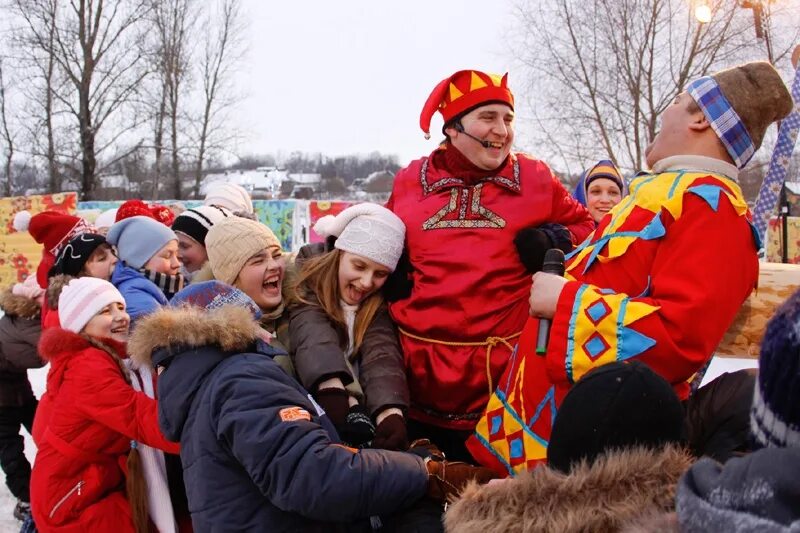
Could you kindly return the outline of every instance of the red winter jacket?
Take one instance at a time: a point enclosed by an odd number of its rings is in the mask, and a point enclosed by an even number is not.
[[[51,328],[44,331],[39,344],[39,352],[51,365],[47,380],[47,395],[39,406],[34,423],[33,434],[38,450],[31,480],[31,504],[36,525],[40,532],[56,531],[61,532],[125,533],[134,531],[130,508],[125,493],[125,465],[132,438],[170,453],[179,453],[179,444],[165,440],[158,427],[156,401],[133,389],[126,380],[116,358],[118,354],[124,354],[124,346],[117,344],[105,346],[60,328]]]

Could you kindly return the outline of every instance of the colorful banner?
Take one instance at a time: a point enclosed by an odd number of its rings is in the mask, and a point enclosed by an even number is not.
[[[774,217],[769,221],[766,239],[766,261],[780,263],[782,259],[782,224],[780,218]],[[800,264],[800,217],[795,217],[791,216],[787,218],[787,242],[788,246],[787,255],[787,263]]]
[[[297,200],[257,200],[253,202],[255,212],[259,220],[273,230],[285,251],[291,251],[293,248],[293,226],[294,214]]]
[[[34,241],[28,232],[17,232],[13,226],[14,217],[18,212],[26,210],[34,215],[45,210],[57,211],[69,214],[75,214],[78,196],[74,192],[49,195],[36,195],[21,197],[0,198],[0,220],[3,221],[0,227],[0,287],[4,288],[11,284],[24,281],[28,275],[34,275],[41,258],[42,246]]]
[[[309,201],[310,226],[308,242],[321,242],[325,240],[313,231],[314,224],[322,217],[328,215],[336,215],[356,202],[338,201]]]

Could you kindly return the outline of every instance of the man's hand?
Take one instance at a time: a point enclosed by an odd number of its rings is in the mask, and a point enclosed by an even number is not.
[[[538,318],[545,318],[550,319],[554,316],[558,301],[564,286],[567,282],[566,278],[556,275],[542,272],[538,272],[532,276],[533,283],[530,294],[529,303],[530,307],[529,312],[531,316]]]

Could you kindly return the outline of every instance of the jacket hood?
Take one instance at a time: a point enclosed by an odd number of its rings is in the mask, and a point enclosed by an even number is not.
[[[464,533],[471,532],[489,533],[535,531],[577,532],[582,531],[614,531],[640,516],[670,510],[674,505],[675,489],[679,478],[692,464],[693,458],[682,448],[670,446],[659,450],[635,448],[614,452],[596,459],[592,464],[582,463],[565,474],[544,466],[503,482],[481,486],[471,483],[445,515],[446,531]]]
[[[61,274],[51,277],[49,280],[46,295],[48,307],[53,310],[57,310],[59,298],[62,290],[71,280],[77,278],[67,275]]]
[[[38,299],[33,299],[18,295],[13,294],[11,287],[0,293],[0,309],[7,315],[11,317],[16,317],[28,319],[34,318],[41,313],[41,306]]]
[[[259,327],[249,310],[238,306],[229,305],[210,311],[194,307],[162,308],[140,319],[128,343],[128,352],[136,365],[146,365],[153,366],[153,352],[163,349],[169,352],[185,351],[210,345],[215,346],[224,352],[240,352],[251,348],[258,338]]]

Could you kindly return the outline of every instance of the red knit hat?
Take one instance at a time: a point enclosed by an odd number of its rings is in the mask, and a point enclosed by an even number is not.
[[[156,220],[170,227],[175,219],[174,213],[167,207],[159,204],[148,205],[143,201],[139,199],[132,199],[123,203],[118,210],[115,219],[115,223],[128,218],[138,216],[145,216]]]
[[[489,74],[474,70],[462,70],[443,80],[436,86],[426,101],[420,116],[420,127],[430,139],[430,122],[433,115],[437,110],[442,114],[445,124],[465,112],[482,104],[494,101],[506,104],[514,109],[514,98],[507,86],[507,73],[502,76]]]
[[[92,229],[82,218],[76,216],[54,211],[44,211],[32,216],[26,210],[15,215],[14,226],[17,231],[28,231],[36,242],[43,245],[43,257],[37,269],[37,281],[42,288],[47,288],[47,274],[64,245],[74,236]]]

